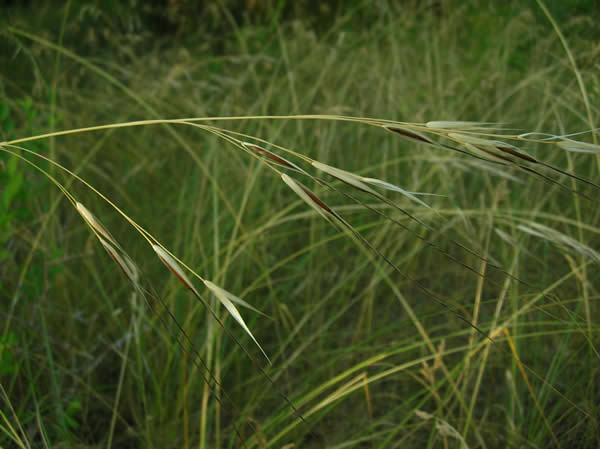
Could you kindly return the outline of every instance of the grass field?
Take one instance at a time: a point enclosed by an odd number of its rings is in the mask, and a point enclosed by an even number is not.
[[[218,8],[221,28],[174,31],[165,38],[139,25],[136,14],[107,15],[86,2],[44,7],[8,7],[0,41],[0,311],[0,447],[5,448],[408,448],[597,448],[600,443],[599,227],[600,159],[598,136],[600,10],[589,2],[432,2],[429,7],[410,2],[350,2],[352,7],[321,8],[319,17],[241,20],[229,1]],[[229,311],[227,302],[188,271],[183,281],[175,262],[150,244],[160,244],[188,268],[263,312],[238,307],[248,333]],[[369,179],[385,180],[403,190],[385,190],[371,180],[376,196],[310,164],[315,160]],[[490,152],[474,139],[501,139],[532,156]],[[284,172],[318,196],[301,198],[279,175]],[[491,123],[482,128],[453,123],[424,124],[431,121],[473,121]],[[110,233],[77,211],[79,201]],[[426,145],[421,137],[481,156],[477,158],[439,145]],[[167,122],[193,116],[195,122]],[[373,120],[344,120],[340,117],[367,117]],[[266,361],[250,332],[271,360]],[[97,130],[72,130],[114,124]],[[524,136],[511,140],[490,135]],[[67,134],[32,138],[65,130]],[[305,174],[281,165],[297,165]]]

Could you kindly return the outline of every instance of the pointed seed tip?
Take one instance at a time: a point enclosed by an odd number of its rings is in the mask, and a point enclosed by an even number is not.
[[[76,201],[76,208],[80,214],[81,214],[86,218],[92,216],[91,212],[81,203],[78,201]]]

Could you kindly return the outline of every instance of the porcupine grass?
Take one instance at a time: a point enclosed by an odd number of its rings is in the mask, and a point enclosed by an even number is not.
[[[406,274],[355,227],[303,185],[279,169],[285,169],[335,191],[340,191],[322,179],[310,174],[297,164],[257,144],[239,140],[239,134],[202,123],[229,120],[322,120],[347,121],[378,128],[419,143],[461,153],[501,167],[517,168],[554,186],[558,186],[593,202],[589,197],[531,168],[541,166],[544,170],[561,174],[596,189],[600,187],[589,181],[551,166],[522,151],[510,142],[546,144],[577,152],[600,153],[600,146],[575,140],[570,136],[545,135],[527,133],[513,134],[501,132],[491,124],[470,122],[429,122],[424,124],[406,123],[340,116],[299,116],[295,117],[252,117],[234,118],[216,117],[204,119],[160,120],[116,124],[49,134],[2,143],[3,150],[39,169],[64,193],[96,235],[100,243],[125,274],[137,292],[154,308],[147,296],[157,298],[166,311],[169,307],[149,288],[142,287],[139,280],[139,270],[128,254],[103,225],[59,182],[49,173],[19,153],[37,156],[33,152],[17,145],[29,141],[62,135],[105,130],[117,127],[169,124],[189,125],[217,136],[250,155],[258,158],[272,170],[280,174],[283,181],[305,202],[342,233],[350,236],[368,256],[367,262],[386,263],[393,273],[424,294],[425,298],[440,305],[448,312],[455,315],[479,335],[473,334],[469,340],[467,360],[483,348],[482,343],[476,344],[475,337],[483,337],[486,344],[492,343],[503,330],[510,343],[510,347],[550,434],[558,445],[558,440],[530,385],[525,367],[557,393],[561,394],[555,387],[520,361],[507,329],[512,317],[502,324],[483,331],[477,321],[477,315],[472,316],[435,293],[421,280]],[[365,193],[422,228],[416,230],[346,193],[342,194],[360,207],[364,207],[396,225],[403,231],[415,236],[428,247],[475,274],[481,286],[485,281],[501,288],[499,283],[489,279],[476,268],[461,262],[440,246],[421,235],[424,231],[437,232],[434,226],[425,223],[415,215],[375,190],[371,186],[397,192],[418,205],[430,208],[420,197],[421,192],[410,192],[390,182],[349,172],[311,159],[284,147],[275,146],[280,150],[297,157],[360,192]],[[41,158],[57,166],[89,187],[126,219],[150,245],[159,258],[175,276],[207,309],[222,329],[226,329],[214,306],[210,306],[185,274],[178,260],[154,237],[103,195],[75,174],[45,157]],[[195,276],[200,280],[241,326],[268,359],[236,308],[235,304],[259,311],[246,302],[206,280],[184,265]],[[534,222],[530,228],[520,223],[518,229],[528,234],[562,244],[592,260],[600,258],[594,250],[574,240],[564,237],[557,231]],[[177,324],[179,334],[176,338],[186,355],[190,349],[197,368],[204,371],[206,388],[213,388],[219,404],[225,396],[233,407],[234,403],[221,389],[221,385],[197,350],[189,347],[192,343],[181,325]],[[531,285],[511,274],[479,252],[441,233],[441,237],[487,266],[507,275],[506,279],[530,287]],[[297,420],[275,435],[272,442],[276,441],[297,424],[323,407],[321,403],[303,413],[299,412],[286,395],[281,393]],[[435,348],[429,335],[406,301],[400,300],[426,343],[435,355]],[[447,379],[451,383],[462,408],[468,409],[439,353],[431,370],[442,369]],[[560,304],[543,291],[516,314],[520,315],[543,297],[553,305]],[[272,386],[276,388],[275,380],[264,371],[243,345],[229,332],[235,343],[254,361]],[[357,383],[351,382],[333,393],[335,398],[355,389]],[[261,145],[275,145],[264,140],[242,134],[243,138],[259,141]],[[241,444],[247,444],[238,427],[233,425]],[[363,373],[359,381],[365,388],[370,382]],[[170,319],[177,323],[176,317],[167,311]],[[334,400],[328,397],[324,401],[325,405]]]
[[[112,149],[94,157],[84,176],[94,184],[190,267],[270,316],[271,320],[240,307],[240,314],[273,363],[268,366],[249,337],[221,307],[217,311],[227,330],[219,326],[125,219],[59,169],[52,170],[68,191],[100,220],[141,270],[151,311],[120,270],[100,242],[74,208],[61,206],[40,219],[58,219],[65,268],[46,289],[16,296],[15,315],[5,326],[18,335],[31,328],[27,339],[9,344],[16,355],[32,354],[4,384],[16,414],[4,413],[18,440],[54,443],[76,438],[82,443],[110,445],[241,447],[233,423],[249,447],[317,446],[324,437],[330,448],[370,443],[374,447],[447,444],[464,439],[470,446],[493,447],[530,442],[540,445],[581,441],[592,446],[595,344],[598,330],[594,324],[597,219],[593,186],[554,173],[540,162],[596,180],[595,157],[564,150],[595,150],[557,138],[531,146],[536,163],[510,153],[513,147],[488,143],[496,139],[520,148],[524,142],[486,134],[522,135],[524,130],[465,130],[465,123],[409,124],[376,121],[378,128],[326,118],[313,120],[244,120],[237,123],[203,122],[218,134],[207,134],[188,125],[161,132],[159,126],[120,129],[54,138],[65,166],[77,168],[78,160],[65,149],[84,144],[93,152],[107,144]],[[415,104],[427,104],[427,111],[391,102],[371,115],[379,117],[415,117],[424,119],[475,115],[479,119],[521,117],[539,108],[530,128],[560,135],[587,127],[567,112],[579,92],[576,85],[557,94],[553,89],[570,69],[558,63],[545,72],[542,48],[520,88],[545,80],[537,107],[527,96],[508,95],[515,82],[507,65],[492,73],[500,83],[493,111],[487,111],[489,84],[451,104],[430,104],[420,95],[442,100],[449,86],[462,93],[458,54],[442,72],[434,64],[449,60],[435,55],[452,45],[453,22],[445,22],[421,60],[432,62],[416,80],[421,89],[396,83],[381,59],[370,58],[367,46],[357,48],[387,81],[364,105],[389,97],[406,99],[416,91]],[[319,87],[335,84],[325,105],[353,90],[350,73],[364,73],[355,57],[345,64],[318,46],[306,64],[308,73],[316,60],[335,65],[346,77],[345,85],[327,70]],[[337,213],[411,279],[400,276],[338,219]],[[168,305],[211,371],[205,370],[159,301]],[[254,111],[243,86],[234,89],[223,103]],[[301,69],[289,83],[288,97],[264,91],[296,111],[291,99],[305,75]],[[424,144],[417,135],[505,164],[509,167]],[[362,200],[362,205],[310,177],[282,168],[287,161],[345,193]],[[276,384],[272,386],[232,340],[237,337]],[[21,237],[34,253],[52,250],[34,234]],[[268,162],[310,191],[294,189],[262,162]],[[303,425],[279,394],[288,396],[307,422]],[[380,199],[346,184],[354,181],[384,196]],[[460,314],[494,339],[492,343],[455,315]],[[405,191],[379,190],[383,184],[363,179],[381,179]],[[423,288],[438,294],[454,311],[443,308]],[[33,392],[23,393],[20,378],[35,386]],[[499,265],[527,285],[507,276],[490,265]],[[461,262],[484,273],[489,282],[469,271]],[[520,366],[516,354],[544,380]],[[312,159],[295,158],[276,144]],[[412,191],[444,195],[410,197]],[[542,104],[557,104],[551,117]],[[515,20],[507,34],[525,26]],[[548,183],[540,175],[549,176],[565,186]],[[218,302],[205,291],[201,291],[215,308]],[[464,252],[452,239],[478,253]],[[396,208],[395,204],[423,223],[418,223]],[[13,422],[23,419],[23,435]],[[401,35],[388,43],[398,47]],[[572,137],[590,143],[594,137]],[[53,388],[42,387],[53,376]],[[364,208],[366,204],[390,218]]]

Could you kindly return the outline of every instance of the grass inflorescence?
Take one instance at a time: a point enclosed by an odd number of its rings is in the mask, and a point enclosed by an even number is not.
[[[365,38],[348,34],[318,36],[300,23],[280,27],[263,54],[252,50],[260,39],[237,33],[243,54],[204,61],[180,49],[154,49],[114,69],[82,56],[47,37],[12,26],[6,33],[27,56],[52,59],[53,74],[92,73],[63,91],[55,78],[49,102],[2,100],[0,149],[3,175],[2,292],[4,306],[0,347],[0,446],[318,448],[368,447],[595,447],[598,442],[598,324],[598,214],[600,150],[597,139],[593,60],[598,51],[586,49],[575,33],[569,42],[560,31],[569,25],[552,21],[537,43],[513,40],[515,35],[529,36],[536,17],[524,11],[505,19],[494,40],[471,61],[465,51],[461,24],[480,13],[463,6],[451,11],[415,10],[402,26],[383,15]],[[5,125],[24,116],[21,127]],[[477,118],[446,122],[445,117]]]

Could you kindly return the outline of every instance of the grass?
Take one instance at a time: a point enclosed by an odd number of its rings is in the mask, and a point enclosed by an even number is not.
[[[64,12],[64,31],[53,36],[16,24],[4,32],[17,51],[12,62],[19,73],[36,73],[18,80],[2,69],[2,121],[4,200],[2,298],[0,444],[4,447],[182,447],[208,448],[375,447],[598,447],[598,324],[598,188],[547,167],[543,163],[598,184],[599,158],[595,131],[571,137],[583,145],[530,132],[561,136],[597,128],[599,86],[594,71],[598,50],[585,41],[586,18],[540,23],[544,9],[515,9],[475,30],[467,26],[494,12],[476,2],[442,10],[371,11],[372,26],[359,32],[350,25],[358,12],[340,17],[330,32],[321,35],[299,22],[276,25],[266,42],[263,28],[240,28],[219,57],[208,54],[209,36],[181,48],[176,41],[140,52],[133,35],[111,41],[119,50],[107,55],[86,46],[86,57],[73,50],[77,18]],[[238,307],[247,331],[229,314],[223,299],[242,299],[269,317]],[[439,145],[425,145],[415,134],[429,139],[509,165],[487,162]],[[503,129],[448,123],[427,123],[433,119],[503,123]],[[185,267],[232,294],[213,295]],[[123,215],[75,178],[76,174],[112,201]],[[110,235],[75,208],[77,201],[93,214]],[[179,122],[164,117],[214,117]],[[49,157],[71,171],[67,172],[38,156]],[[272,361],[267,364],[249,331]],[[47,179],[51,176],[67,191],[66,195]],[[40,172],[9,151],[39,166]],[[372,119],[339,120],[340,116]]]

